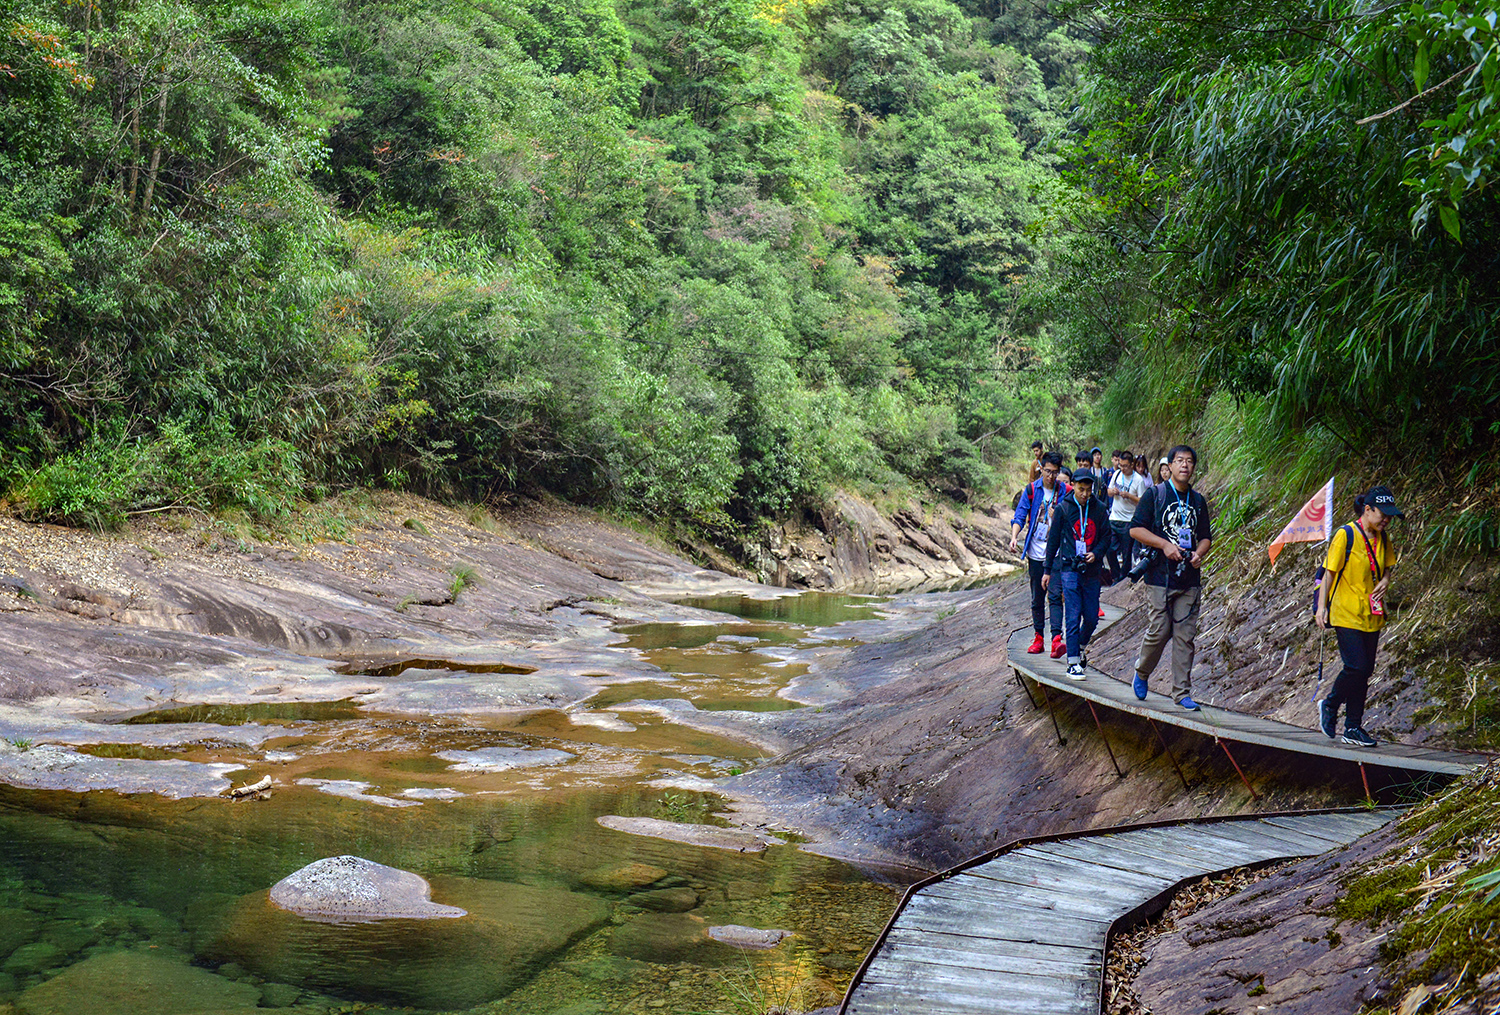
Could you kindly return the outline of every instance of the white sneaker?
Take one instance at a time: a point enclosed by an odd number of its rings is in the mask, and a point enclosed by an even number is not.
[[[1076,662],[1069,665],[1066,672],[1067,677],[1076,680],[1084,680],[1086,675],[1084,667],[1081,663]]]

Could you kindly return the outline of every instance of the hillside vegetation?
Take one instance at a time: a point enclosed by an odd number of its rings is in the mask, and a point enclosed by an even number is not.
[[[583,502],[716,528],[789,512],[838,483],[871,490],[984,485],[996,444],[1070,425],[1081,385],[1057,369],[1045,326],[1015,326],[1020,285],[1040,264],[1034,237],[1086,41],[1034,4],[943,0],[649,0],[22,0],[6,7],[0,45],[0,487],[27,517],[99,526],[168,506],[278,516],[297,498],[361,483],[472,497],[537,486]]]

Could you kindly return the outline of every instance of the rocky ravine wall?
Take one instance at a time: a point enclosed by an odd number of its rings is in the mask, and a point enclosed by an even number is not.
[[[818,511],[771,527],[762,541],[745,546],[751,578],[766,584],[826,591],[881,591],[960,582],[998,573],[1021,559],[1008,550],[1012,509],[1000,501],[965,512],[944,505],[928,506],[911,500],[887,514],[854,494],[840,491]]]

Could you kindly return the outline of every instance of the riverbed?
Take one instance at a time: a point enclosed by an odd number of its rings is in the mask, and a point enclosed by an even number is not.
[[[679,825],[725,825],[714,782],[752,770],[774,753],[776,714],[820,707],[820,670],[885,623],[882,598],[809,595],[699,598],[685,605],[705,612],[689,623],[623,623],[600,653],[629,663],[594,674],[594,694],[556,706],[416,715],[381,703],[421,701],[423,692],[498,678],[524,679],[529,664],[405,660],[376,674],[391,694],[315,702],[181,703],[116,717],[140,735],[191,728],[192,737],[134,735],[74,746],[84,756],[219,767],[236,784],[271,775],[271,798],[251,801],[5,787],[0,793],[0,953],[0,1010],[121,1012],[214,1011],[465,1011],[498,1013],[761,1012],[776,1004],[804,1010],[833,1002],[896,903],[898,887],[848,864],[800,850],[795,836],[764,828],[751,849],[695,845],[608,829],[599,817],[651,818]],[[362,926],[288,926],[263,904],[266,888],[310,861],[352,853],[432,880],[434,901],[465,907],[480,929],[469,937],[444,927],[436,950],[433,928],[407,919]],[[714,940],[708,931],[724,926],[791,932],[771,949],[746,949]],[[153,985],[133,1001],[109,994],[100,978]]]

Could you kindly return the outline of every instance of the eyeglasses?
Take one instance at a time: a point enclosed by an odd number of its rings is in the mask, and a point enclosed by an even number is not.
[[[1050,468],[1044,467],[1041,471],[1043,475],[1055,477],[1060,473],[1060,469],[1054,467]]]

